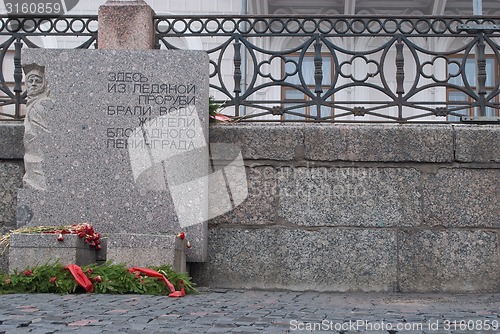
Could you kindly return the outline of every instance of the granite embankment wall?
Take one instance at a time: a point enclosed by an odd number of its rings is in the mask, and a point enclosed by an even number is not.
[[[218,287],[307,289],[330,291],[471,292],[500,291],[500,126],[471,125],[256,125],[235,124],[211,126],[209,141],[234,143],[241,149],[245,163],[249,190],[249,197],[234,210],[209,221],[209,255],[207,263],[191,263],[191,274],[199,285]],[[1,123],[0,130],[0,220],[4,228],[14,227],[16,190],[22,183],[22,124]]]

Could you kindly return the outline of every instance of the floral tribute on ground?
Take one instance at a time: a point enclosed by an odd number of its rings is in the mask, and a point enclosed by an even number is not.
[[[167,265],[149,268],[142,268],[136,267],[128,268],[123,264],[115,264],[107,262],[99,265],[78,266],[73,264],[66,266],[59,264],[46,264],[11,274],[0,274],[0,293],[57,293],[61,294],[85,292],[121,294],[135,294],[168,295],[172,297],[181,297],[187,294],[197,292],[188,274],[173,271],[171,267]]]
[[[49,263],[32,268],[28,268],[20,272],[16,271],[12,274],[0,273],[0,293],[66,293],[87,292],[124,294],[131,293],[138,294],[167,295],[171,297],[182,297],[186,294],[197,292],[187,273],[177,273],[168,265],[149,268],[134,267],[128,268],[123,264],[115,264],[109,261],[103,264],[94,264],[81,267],[75,264],[65,265],[58,263]],[[54,234],[58,242],[63,242],[66,234],[77,234],[86,243],[97,250],[101,248],[101,235],[95,232],[92,225],[86,223],[63,226],[41,226],[17,229],[1,237],[0,244],[4,251],[9,248],[11,234],[20,233],[31,233]],[[182,231],[177,237],[184,239],[186,234]]]

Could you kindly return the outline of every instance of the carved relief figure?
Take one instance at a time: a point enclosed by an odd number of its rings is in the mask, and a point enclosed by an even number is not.
[[[24,142],[25,153],[24,157],[25,169],[25,174],[23,178],[24,187],[40,190],[46,190],[46,178],[42,167],[43,157],[43,150],[40,143],[40,135],[44,133],[50,133],[47,123],[44,119],[45,111],[51,101],[49,97],[49,92],[47,88],[47,83],[45,78],[44,67],[33,64],[24,67],[26,77],[27,95],[26,115],[24,123],[25,127]]]

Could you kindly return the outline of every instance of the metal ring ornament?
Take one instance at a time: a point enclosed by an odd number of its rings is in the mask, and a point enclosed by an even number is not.
[[[75,18],[70,21],[70,30],[74,33],[82,33],[85,31],[86,27],[86,25],[83,19],[77,18]],[[78,30],[75,29],[75,25],[77,24],[79,23],[82,25],[80,29]]]
[[[86,23],[86,28],[88,32],[94,34],[98,33],[98,19],[90,18],[89,18]],[[96,23],[96,29],[94,30],[91,29],[90,24],[93,24],[91,23]]]
[[[269,31],[269,21],[264,19],[257,19],[253,21],[252,26],[252,30],[257,33],[259,34],[263,34]],[[261,23],[264,27],[263,29],[259,29],[259,23]]]
[[[408,19],[404,19],[400,21],[400,32],[404,34],[410,34],[415,31],[415,24],[414,20]],[[408,31],[405,26],[409,26],[409,27]]]
[[[214,18],[210,18],[205,21],[205,30],[209,33],[218,33],[221,29],[221,24],[219,20]],[[212,22],[215,23],[215,29],[210,29],[209,27]]]
[[[384,20],[383,26],[384,32],[391,34],[397,33],[399,30],[399,24],[397,20],[390,18],[392,19],[388,19]],[[389,29],[389,24],[392,24],[390,23],[394,24],[395,28],[391,29]]]
[[[172,31],[176,34],[183,34],[187,31],[188,27],[187,23],[182,19],[174,19],[172,25]],[[179,29],[178,26],[181,25],[184,27],[181,29]]]
[[[35,19],[31,18],[27,18],[22,20],[22,31],[28,33],[32,33],[36,31],[37,27],[37,23]],[[29,22],[33,23],[32,24],[30,28],[30,24],[27,23]]]
[[[448,27],[447,22],[442,19],[437,19],[432,22],[431,27],[432,32],[436,34],[443,34],[447,31],[449,30],[449,25]],[[441,29],[440,27],[441,25]]]
[[[161,20],[156,20],[155,25],[155,29],[156,33],[161,34],[165,34],[170,32],[172,27],[170,23],[167,19],[159,19]],[[165,24],[166,28],[167,29],[163,30],[160,29],[163,24]]]
[[[54,30],[58,33],[66,33],[70,29],[70,25],[68,21],[66,19],[62,18],[59,18],[55,20],[54,25]],[[58,26],[61,24],[63,24],[65,25],[64,29],[62,29]]]
[[[187,24],[188,25],[188,29],[190,33],[199,34],[197,33],[202,33],[204,29],[204,24],[202,20],[200,19],[190,19]],[[199,24],[199,28],[197,30],[195,26],[196,25]]]
[[[43,33],[50,33],[52,32],[54,28],[54,24],[52,20],[48,19],[42,19],[38,21],[38,29]],[[46,23],[48,25],[48,29],[43,29],[43,27]],[[72,31],[74,32],[73,29]]]
[[[370,19],[366,26],[366,29],[369,33],[374,34],[379,34],[383,29],[383,25],[380,19]]]
[[[21,21],[17,18],[8,18],[5,25],[8,32],[12,33],[16,33],[20,31],[18,30],[21,30],[22,26]]]
[[[291,19],[287,19],[286,22],[285,30],[289,33],[294,34],[300,32],[302,27],[301,23],[298,19],[292,18]],[[297,29],[291,30],[291,24],[289,23],[293,23],[297,24]]]
[[[308,18],[303,21],[303,32],[311,34],[316,32],[317,30],[318,32],[318,22],[314,19]],[[313,23],[312,24],[312,30],[308,29],[307,27],[309,22]]]
[[[323,34],[328,34],[332,32],[333,29],[334,31],[334,27],[331,20],[329,19],[321,19],[318,23],[318,31]],[[329,25],[329,28],[324,29],[323,26],[327,27],[325,26]]]
[[[231,19],[225,18],[222,20],[221,27],[222,31],[224,31],[224,33],[230,33],[230,34],[234,33],[237,29],[237,25],[234,19]],[[226,26],[228,24],[233,26],[229,29],[227,29]]]
[[[350,22],[350,29],[353,33],[358,34],[360,34],[364,32],[367,28],[367,24],[365,20],[361,19],[355,19]],[[357,22],[362,27],[360,31],[356,26]]]
[[[239,19],[237,23],[237,31],[242,34],[246,34],[250,33],[251,29],[251,22],[249,19],[243,18],[245,19]],[[243,27],[246,26],[246,30],[243,30]]]
[[[424,19],[418,19],[415,24],[415,31],[420,34],[426,34],[430,32],[431,28],[431,24],[429,24],[429,21]]]
[[[335,22],[334,27],[335,33],[340,34],[345,34],[349,32],[349,22],[345,19],[339,19]],[[343,29],[339,29],[343,27],[345,28]]]
[[[281,19],[275,18],[273,18],[270,20],[269,27],[271,33],[280,34],[285,30],[285,25]],[[276,26],[279,25],[281,26],[277,29],[273,26]]]

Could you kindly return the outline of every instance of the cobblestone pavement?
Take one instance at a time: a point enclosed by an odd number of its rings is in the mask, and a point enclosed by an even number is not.
[[[204,289],[198,294],[177,299],[159,296],[78,294],[74,295],[30,294],[0,295],[0,333],[218,333],[350,333],[359,332],[372,334],[417,333],[500,333],[500,294],[379,294],[272,291]],[[464,320],[462,324],[455,322]]]

